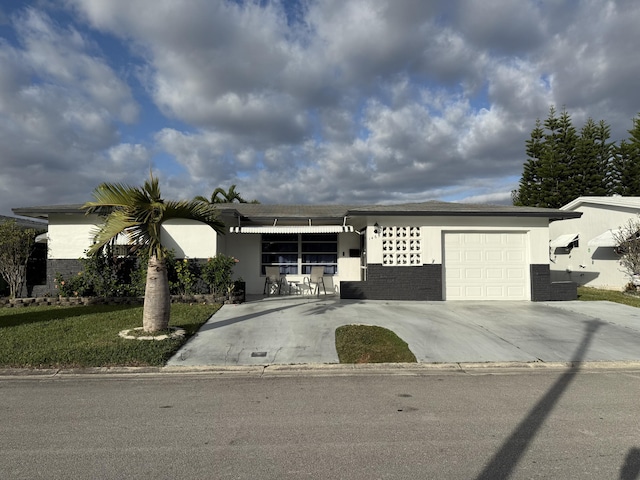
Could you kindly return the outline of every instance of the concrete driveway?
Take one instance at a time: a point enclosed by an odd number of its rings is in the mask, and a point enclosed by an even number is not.
[[[297,297],[258,298],[239,305],[224,305],[176,354],[167,364],[173,366],[269,365],[276,364],[338,363],[334,340],[335,328],[347,324],[363,324],[383,326],[392,330],[407,343],[420,363],[498,362],[640,361],[640,309],[609,302],[417,302],[341,300],[335,297]]]

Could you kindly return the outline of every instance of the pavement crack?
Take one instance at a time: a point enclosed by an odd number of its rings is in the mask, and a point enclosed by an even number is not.
[[[278,355],[283,348],[284,347],[279,347],[276,351],[274,355],[273,360],[272,362],[275,363],[276,361],[276,359]]]

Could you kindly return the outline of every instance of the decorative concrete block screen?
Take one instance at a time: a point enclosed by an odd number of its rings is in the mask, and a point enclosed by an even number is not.
[[[383,266],[415,266],[422,265],[422,248],[421,227],[416,227],[389,226],[387,227],[382,227]]]

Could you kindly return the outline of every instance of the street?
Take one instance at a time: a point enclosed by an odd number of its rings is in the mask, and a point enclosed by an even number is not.
[[[597,370],[559,370],[545,369],[525,371],[475,369],[458,372],[430,370],[412,374],[355,374],[315,375],[312,370],[303,374],[273,375],[222,374],[218,373],[26,376],[0,378],[0,477],[4,479],[144,478],[163,479],[191,478],[214,479],[490,479],[504,478],[599,479],[640,479],[640,373],[637,369]]]

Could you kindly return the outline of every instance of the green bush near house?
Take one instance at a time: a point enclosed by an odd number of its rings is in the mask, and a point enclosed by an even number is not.
[[[185,338],[157,341],[127,340],[118,336],[119,331],[139,327],[142,321],[143,306],[105,305],[65,307],[0,308],[0,368],[67,368],[133,366],[162,366],[189,337],[219,309],[221,305],[203,305],[171,304],[171,326],[180,326],[186,330]]]
[[[382,327],[365,325],[347,325],[337,328],[335,334],[337,351],[340,363],[399,363],[408,362],[413,363],[417,361],[415,355],[409,350],[408,345],[393,332]]]

